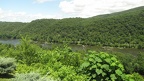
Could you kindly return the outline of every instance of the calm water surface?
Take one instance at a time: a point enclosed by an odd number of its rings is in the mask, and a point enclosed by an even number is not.
[[[6,40],[0,39],[0,43],[5,44],[11,44],[16,46],[16,45],[20,44],[20,40],[18,39],[14,39]]]
[[[82,45],[75,45],[71,44],[73,45],[69,45],[72,49],[74,51],[85,51],[90,50],[95,51],[108,52],[118,52],[122,53],[131,54],[135,55],[141,53],[139,52],[144,52],[144,49],[140,49],[130,48],[123,48],[109,47],[104,47],[96,46]],[[44,44],[41,46],[49,49],[53,47],[53,45],[55,46],[59,46],[59,44],[46,44],[47,45]]]
[[[71,50],[78,51],[82,51],[91,50],[96,51],[111,52],[118,52],[125,53],[134,54],[138,54],[140,52],[144,52],[144,49],[140,49],[130,48],[122,48],[108,47],[103,47],[95,46],[81,45],[75,45],[71,44],[73,45],[68,45],[73,49]],[[0,39],[0,43],[7,44],[11,44],[16,46],[16,45],[20,44],[20,40],[18,39],[4,40]],[[41,43],[42,47],[50,49],[53,47],[59,46],[63,44],[42,44]]]

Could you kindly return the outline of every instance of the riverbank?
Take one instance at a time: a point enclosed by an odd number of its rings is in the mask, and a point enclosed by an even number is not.
[[[69,44],[68,46],[72,48],[73,51],[84,51],[82,52],[89,50],[96,51],[111,52],[118,52],[127,54],[131,54],[136,55],[140,53],[140,52],[144,52],[144,50],[143,49],[129,48],[124,48],[112,47],[104,46],[106,47],[98,46],[93,46],[87,45],[83,45]],[[42,44],[36,43],[39,44],[42,48],[47,49],[52,49],[59,46],[59,47],[62,46],[63,46],[63,44],[53,43],[46,43]],[[0,39],[0,43],[5,44],[11,44],[16,46],[16,45],[20,44],[20,39],[11,39],[7,40],[9,39],[6,40]]]

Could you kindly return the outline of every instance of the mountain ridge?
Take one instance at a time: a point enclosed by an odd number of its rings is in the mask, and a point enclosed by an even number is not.
[[[0,26],[1,29],[0,34],[0,38],[19,38],[20,36],[20,34],[25,35],[29,35],[33,40],[38,41],[45,42],[63,43],[65,42],[75,44],[82,44],[93,45],[119,47],[139,48],[144,48],[144,42],[143,44],[144,38],[144,31],[143,33],[144,27],[144,6],[140,7],[139,7],[124,11],[110,14],[101,15],[88,18],[75,18],[55,19],[38,19],[33,21],[29,23],[23,23],[15,22],[17,23],[12,29],[16,31],[12,32],[5,30],[11,28],[11,24],[5,26],[5,25],[2,26],[1,24],[5,24],[2,22],[0,22]]]

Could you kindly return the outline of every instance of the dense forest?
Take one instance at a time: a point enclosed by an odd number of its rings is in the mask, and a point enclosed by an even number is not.
[[[125,11],[109,14],[101,15],[93,17],[87,18],[76,18],[54,19],[39,19],[28,23],[20,22],[0,22],[0,39],[20,39],[21,43],[17,45],[5,44],[0,43],[0,81],[144,81],[144,52],[140,52],[136,54],[123,53],[119,52],[110,51],[104,52],[100,50],[96,51],[92,51],[91,49],[79,51],[75,51],[67,45],[70,44],[77,44],[83,46],[88,46],[92,45],[99,46],[107,46],[110,48],[116,47],[127,48],[137,48],[143,50],[144,48],[144,7],[139,7]],[[52,47],[51,49],[47,49],[39,45],[39,43],[62,43],[61,45],[57,45]]]
[[[137,48],[141,49],[144,48],[144,42],[143,44],[144,38],[144,7],[142,7],[144,6],[132,9],[125,11],[109,14],[101,15],[93,17],[87,18],[75,18],[55,19],[41,19],[35,20],[29,23],[11,22],[0,22],[0,38],[9,38],[13,39],[20,38],[20,35],[29,35],[35,41],[46,42],[51,43],[68,43],[75,44],[94,45],[103,46],[120,47],[133,48]]]

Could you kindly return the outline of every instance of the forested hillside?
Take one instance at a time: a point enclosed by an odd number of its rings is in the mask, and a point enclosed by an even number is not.
[[[29,23],[24,23],[12,22],[14,23],[6,22],[0,22],[0,38],[19,38],[19,36],[20,34],[25,35],[30,35],[33,40],[38,41],[52,43],[50,42],[57,43],[66,43],[64,42],[75,44],[85,44],[90,45],[107,46],[118,47],[137,48],[144,48],[144,42],[143,44],[144,38],[144,7],[139,7],[133,9],[121,12],[114,13],[110,14],[102,15],[97,16],[88,18],[75,18],[55,19],[43,19],[35,20]]]
[[[17,39],[15,38],[20,36],[19,35],[18,30],[22,30],[20,29],[26,25],[26,23],[16,22],[0,22],[0,38],[5,39],[11,39],[9,38],[13,39]]]

